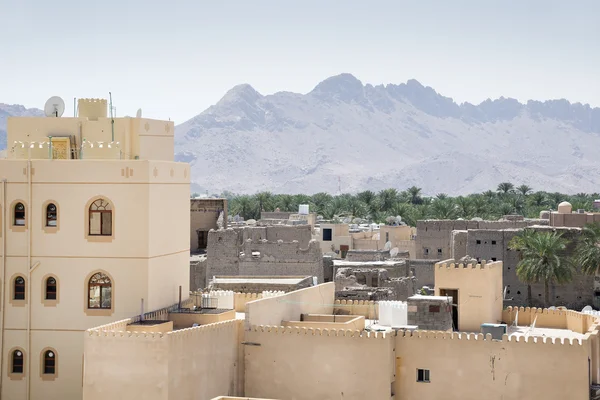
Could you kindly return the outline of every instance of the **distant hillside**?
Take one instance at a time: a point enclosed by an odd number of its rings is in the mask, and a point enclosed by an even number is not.
[[[43,114],[42,110],[36,109],[27,109],[20,105],[11,105],[0,103],[0,150],[5,149],[6,147],[6,122],[8,117],[13,116],[42,116]]]
[[[443,192],[451,194],[468,193],[486,190],[503,181],[528,184],[536,189],[570,193],[598,191],[600,180],[600,164],[596,149],[600,148],[600,109],[564,100],[532,101],[522,104],[511,98],[488,100],[478,105],[466,103],[460,105],[414,80],[398,85],[364,85],[349,73],[325,79],[306,95],[284,92],[263,96],[247,84],[234,87],[216,104],[192,119],[176,127],[176,159],[191,163],[195,189],[216,193],[225,190],[241,193],[252,193],[262,190],[291,193],[337,192],[339,184],[342,191],[375,190],[390,187],[402,189],[415,185],[428,194]]]

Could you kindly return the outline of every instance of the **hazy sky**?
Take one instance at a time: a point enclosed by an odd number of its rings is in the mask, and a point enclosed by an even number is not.
[[[183,122],[217,102],[227,90],[239,83],[249,83],[264,95],[280,91],[309,92],[320,80],[344,72],[350,72],[365,83],[401,83],[413,78],[460,102],[476,102],[501,96],[516,98],[520,100],[562,98],[600,106],[600,0],[463,0],[413,1],[243,0],[237,1],[157,0],[0,0],[0,101],[41,108],[50,95],[61,95],[67,102],[66,116],[72,115],[73,97],[106,97],[111,90],[118,115],[134,115],[138,107],[143,108],[145,116]]]

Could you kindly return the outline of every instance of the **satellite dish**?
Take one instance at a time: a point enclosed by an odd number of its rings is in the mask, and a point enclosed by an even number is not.
[[[143,109],[139,108],[136,113],[136,118],[138,118],[138,119],[142,117],[142,110]]]
[[[384,246],[384,250],[387,251],[391,250],[391,242],[389,241],[387,242],[386,242]]]
[[[399,249],[396,247],[390,250],[390,256],[393,257],[397,256],[399,252]]]
[[[582,313],[590,312],[594,310],[593,309],[590,305],[586,305],[582,310]]]
[[[62,98],[57,96],[53,96],[46,101],[44,108],[44,112],[47,117],[60,117],[63,115],[65,108],[65,104]]]
[[[550,306],[552,307],[548,307],[548,310],[554,310],[558,309],[554,306]]]

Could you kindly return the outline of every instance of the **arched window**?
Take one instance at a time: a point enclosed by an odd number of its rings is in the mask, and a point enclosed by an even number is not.
[[[98,272],[91,277],[88,283],[88,308],[93,309],[111,309],[112,303],[112,284],[109,277],[105,273]]]
[[[55,278],[54,277],[50,277],[46,279],[45,285],[45,299],[48,300],[56,300],[57,298],[57,283]]]
[[[56,356],[55,352],[51,350],[48,350],[44,352],[43,359],[43,374],[49,374],[54,375],[56,372]]]
[[[11,363],[11,370],[13,374],[22,374],[24,371],[24,360],[23,353],[21,350],[17,349],[12,352]]]
[[[103,199],[98,199],[92,203],[89,209],[89,236],[112,236],[112,205],[107,201]]]
[[[47,205],[46,210],[46,226],[49,227],[56,227],[57,225],[57,208],[55,204],[51,203]]]
[[[25,281],[23,277],[21,276],[17,276],[14,280],[14,286],[13,299],[16,300],[25,300]]]
[[[19,202],[14,206],[13,219],[13,225],[16,226],[25,226],[26,219],[26,215],[24,203]]]

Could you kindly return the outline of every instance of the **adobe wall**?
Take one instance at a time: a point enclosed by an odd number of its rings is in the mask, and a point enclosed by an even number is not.
[[[313,276],[317,277],[318,282],[323,282],[323,263],[322,254],[319,242],[315,241],[311,241],[307,248],[301,248],[299,242],[286,243],[281,240],[275,243],[264,241],[256,242],[247,239],[242,248],[242,253],[239,257],[239,271],[240,275],[254,276],[259,275],[286,276],[292,275]]]
[[[251,276],[262,275],[285,276],[293,275],[316,276],[319,282],[323,282],[324,277],[322,253],[318,241],[310,241],[310,226],[290,227],[277,227],[260,227],[237,229],[230,228],[225,230],[209,231],[208,238],[206,277],[206,283],[216,275],[230,276],[245,275]],[[281,239],[274,241],[267,241],[269,237],[273,239],[283,237],[300,237],[302,241],[286,242]],[[302,246],[302,242],[306,242],[306,246]]]
[[[427,286],[433,289],[435,280],[434,267],[435,263],[441,261],[437,259],[410,259],[412,260],[407,260],[409,271],[416,278],[418,287]]]
[[[222,211],[223,215],[223,222],[225,229],[227,226],[227,199],[190,199],[190,249],[193,251],[199,248],[198,235],[197,230],[208,232],[212,229],[218,229],[217,221]]]
[[[201,290],[207,287],[206,276],[207,276],[206,272],[207,266],[206,257],[198,260],[190,260],[190,291],[194,292],[198,290]]]
[[[349,250],[346,255],[346,261],[384,261],[390,258],[390,250],[360,250],[355,248],[354,250]]]
[[[462,230],[456,230],[451,232],[451,239],[452,251],[451,258],[457,261],[464,257],[468,254],[467,249],[468,231]]]
[[[270,212],[262,211],[261,214],[260,219],[269,219],[288,220],[293,213],[293,212],[280,212],[274,211],[276,212]]]
[[[483,398],[490,400],[537,400],[588,399],[589,395],[588,359],[591,355],[591,345],[589,341],[574,340],[572,344],[566,340],[530,337],[508,340],[506,334],[501,341],[491,340],[491,334],[484,340],[483,334],[449,333],[427,331],[403,332],[399,331],[396,337],[396,399],[446,399],[479,400]],[[418,382],[415,378],[417,369],[429,370],[429,383]]]
[[[308,287],[313,286],[313,276],[290,276],[298,279],[303,278],[296,283],[281,282],[280,276],[261,275],[261,278],[275,278],[271,281],[267,282],[257,282],[250,279],[245,280],[244,278],[251,278],[253,276],[239,275],[239,278],[242,278],[242,282],[226,282],[222,281],[217,283],[211,282],[210,287],[214,290],[226,290],[238,293],[261,293],[264,291],[279,291],[288,292]]]
[[[450,297],[445,299],[432,296],[412,296],[407,299],[407,319],[408,325],[418,326],[418,330],[452,331],[453,327],[452,320],[452,302]]]
[[[527,295],[527,285],[523,283],[517,278],[516,271],[517,265],[520,259],[520,251],[509,250],[508,246],[513,237],[520,233],[522,229],[506,229],[504,230],[472,230],[468,232],[467,249],[467,254],[479,260],[491,260],[495,259],[503,261],[503,286],[507,288],[507,299],[513,299],[505,301],[505,306],[530,306],[539,307],[544,305],[544,284],[532,284],[532,304],[528,304]],[[553,306],[564,306],[571,309],[580,310],[586,305],[594,305],[594,276],[576,274],[572,282],[564,285],[550,285],[550,298]],[[574,249],[576,240],[580,234],[580,230],[576,228],[558,228],[535,226],[535,230],[540,231],[555,230],[562,233],[564,238],[572,242],[566,251],[569,255]]]
[[[358,399],[389,400],[391,396],[391,386],[394,379],[393,335],[383,333],[320,329],[269,327],[260,326],[246,332],[246,342],[260,343],[260,346],[245,346],[245,361],[246,365],[245,384],[245,396],[281,399],[309,400],[322,399]]]
[[[452,244],[452,231],[463,231],[475,229],[512,229],[521,228],[534,225],[548,225],[548,220],[530,219],[520,221],[501,220],[497,221],[477,221],[455,220],[425,220],[417,221],[416,250],[416,258],[423,259],[430,259],[434,258],[443,259],[447,259],[452,258],[453,247]]]

